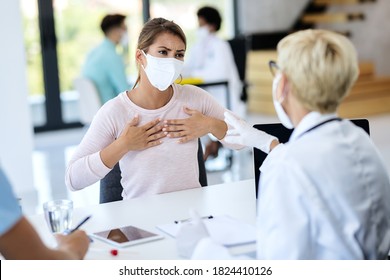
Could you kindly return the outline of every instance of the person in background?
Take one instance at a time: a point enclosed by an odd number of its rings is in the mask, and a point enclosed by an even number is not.
[[[124,45],[128,44],[127,26],[126,26],[125,21],[126,17],[124,15],[116,14],[104,16],[100,25],[105,37],[103,41],[88,54],[82,70],[82,76],[91,80],[97,88],[102,104],[115,97],[121,92],[129,88],[129,85],[127,81],[123,58],[116,50],[116,46],[121,43]]]
[[[45,260],[52,259],[83,259],[89,247],[90,240],[84,231],[78,230],[68,235],[56,235],[58,245],[57,249],[51,249],[45,246],[35,230],[22,213],[19,205],[12,191],[12,187],[0,167],[0,254],[7,259],[41,259]]]
[[[347,38],[334,32],[322,30],[306,30],[291,34],[280,41],[277,47],[278,62],[270,61],[270,70],[274,74],[273,89],[273,98],[276,112],[282,124],[287,128],[295,128],[287,144],[279,144],[278,139],[254,128],[229,112],[225,113],[225,121],[230,127],[225,138],[228,143],[255,147],[269,154],[261,167],[257,217],[257,258],[262,259],[387,259],[390,247],[390,184],[389,175],[379,153],[367,133],[348,120],[339,118],[336,113],[339,105],[348,93],[358,76],[358,62],[355,48]],[[219,258],[229,258],[226,250],[209,239],[200,219],[188,229],[183,229],[178,239],[191,246],[180,247],[183,254],[191,255],[191,250],[195,248],[194,257],[207,258],[206,252],[212,251]]]
[[[219,38],[217,34],[221,27],[222,19],[217,9],[205,6],[199,9],[197,13],[199,28],[197,32],[197,41],[192,47],[184,66],[182,74],[186,77],[200,78],[206,83],[213,82],[228,81],[230,98],[230,110],[240,117],[244,117],[245,113],[245,105],[241,100],[241,96],[243,87],[239,75],[232,51],[229,43]],[[206,88],[218,101],[222,106],[227,107],[226,88],[223,86],[215,86]],[[220,145],[218,141],[212,141],[206,146],[205,153],[205,160],[210,155],[217,156]]]

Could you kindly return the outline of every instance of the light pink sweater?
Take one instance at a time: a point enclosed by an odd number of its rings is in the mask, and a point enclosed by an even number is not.
[[[80,190],[102,179],[111,169],[105,166],[100,157],[100,151],[120,136],[125,125],[133,119],[137,113],[140,118],[139,126],[158,118],[163,120],[172,119],[180,119],[189,117],[183,110],[184,106],[200,111],[205,115],[223,120],[224,109],[213,97],[203,90],[197,87],[189,85],[182,86],[173,84],[174,93],[170,101],[164,107],[154,110],[146,110],[133,103],[124,92],[108,102],[99,110],[86,134],[70,160],[66,173],[66,185],[72,190]],[[199,187],[199,171],[197,159],[198,140],[196,139],[184,144],[177,143],[178,139],[163,138],[161,145],[139,151],[129,151],[119,162],[122,175],[121,183],[124,189],[122,195],[124,199]]]

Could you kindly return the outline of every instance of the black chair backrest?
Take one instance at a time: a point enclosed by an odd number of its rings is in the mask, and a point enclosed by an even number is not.
[[[114,167],[100,182],[100,203],[104,203],[122,200],[122,195],[123,188],[121,184],[121,171],[118,162]],[[203,149],[199,138],[198,140],[198,152],[197,154],[198,158],[199,172],[199,181],[202,187],[207,186],[207,175],[204,161],[203,156]]]
[[[287,143],[294,129],[289,129],[285,128],[282,124],[278,123],[273,123],[271,124],[257,124],[252,127],[263,131],[271,135],[273,135],[279,139],[280,143]],[[259,169],[266,158],[267,154],[256,148],[254,148],[254,164],[255,178],[256,198],[258,197],[258,193],[259,181],[261,173]],[[355,125],[360,127],[364,130],[370,135],[369,127],[369,123],[367,119],[354,119],[356,120],[351,120]]]
[[[246,64],[247,58],[248,42],[246,37],[242,36],[243,37],[237,37],[228,41],[232,50],[232,51],[237,68],[240,79],[242,81],[243,85],[243,89],[241,95],[241,100],[245,102],[246,100],[247,102],[246,81]]]
[[[247,41],[246,37],[236,37],[236,38],[229,40],[228,41],[229,44],[232,50],[232,51],[237,68],[239,74],[240,80],[244,81],[246,77],[246,69],[247,49]]]

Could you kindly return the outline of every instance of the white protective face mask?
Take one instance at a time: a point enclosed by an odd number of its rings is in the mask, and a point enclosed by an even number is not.
[[[160,58],[149,55],[151,54],[146,54],[142,51],[145,56],[147,60],[147,67],[142,66],[151,84],[155,87],[161,91],[165,91],[179,76],[183,67],[183,61],[173,58]]]
[[[276,94],[279,83],[282,77],[281,73],[277,74],[273,81],[272,91],[273,97],[273,101],[275,109],[279,119],[283,126],[284,126],[289,129],[293,129],[294,127],[290,119],[283,108],[281,104],[283,101],[276,100]]]
[[[208,30],[207,26],[202,26],[197,29],[197,39],[200,41],[202,41],[207,38],[210,33],[209,28]]]

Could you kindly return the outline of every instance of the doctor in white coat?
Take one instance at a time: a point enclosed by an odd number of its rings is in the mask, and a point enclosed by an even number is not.
[[[206,89],[225,107],[228,107],[239,116],[243,117],[245,109],[245,105],[240,98],[242,91],[242,84],[240,80],[237,68],[231,48],[228,42],[219,38],[216,33],[220,30],[222,20],[220,14],[215,8],[209,7],[203,7],[198,10],[197,14],[199,26],[196,43],[192,47],[189,54],[186,59],[182,73],[183,76],[188,77],[201,78],[206,83],[211,82],[228,81],[229,85],[230,101],[227,105],[226,90],[223,86],[219,87],[210,87]]]
[[[274,74],[273,93],[274,105],[279,118],[286,128],[296,128],[287,144],[279,144],[276,138],[253,128],[230,113],[225,113],[225,121],[231,126],[224,140],[233,143],[256,147],[269,154],[261,168],[262,174],[259,186],[257,234],[257,258],[262,259],[385,259],[388,255],[390,247],[390,186],[389,175],[377,150],[367,134],[347,120],[340,119],[336,112],[339,105],[348,92],[358,76],[358,65],[356,52],[353,46],[346,37],[329,31],[319,30],[306,30],[289,35],[278,44],[278,62],[270,62],[270,69]],[[195,258],[231,258],[225,248],[219,245],[217,240],[211,240],[202,222],[198,219],[195,223],[184,225],[178,238],[178,247],[181,254]]]
[[[186,59],[182,72],[183,77],[201,78],[206,83],[228,81],[228,85],[229,103],[228,100],[226,86],[214,86],[205,88],[221,105],[231,110],[237,115],[241,117],[245,117],[246,109],[245,104],[241,99],[241,95],[243,87],[239,76],[237,68],[231,48],[228,43],[217,36],[217,32],[220,30],[222,19],[218,11],[212,7],[205,6],[199,9],[197,13],[199,28],[197,32],[197,41],[192,47]],[[215,140],[208,143],[205,149],[205,160],[210,155],[217,157],[220,144]]]

